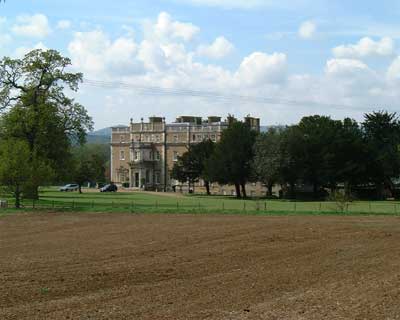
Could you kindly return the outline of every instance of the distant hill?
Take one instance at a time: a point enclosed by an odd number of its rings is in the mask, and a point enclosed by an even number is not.
[[[87,143],[92,144],[106,144],[110,143],[112,128],[108,127],[106,128],[101,129],[88,133],[87,138]],[[116,127],[127,127],[123,125],[116,125],[118,126],[113,126]]]

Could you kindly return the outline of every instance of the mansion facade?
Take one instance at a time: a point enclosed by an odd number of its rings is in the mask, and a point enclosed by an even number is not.
[[[223,121],[221,117],[209,117],[204,120],[200,117],[180,116],[172,123],[166,123],[163,117],[150,117],[148,122],[135,122],[131,119],[130,125],[126,127],[112,127],[111,146],[111,182],[139,189],[162,191],[181,190],[186,187],[170,177],[170,173],[179,156],[187,152],[190,145],[195,144],[207,139],[217,142],[221,139],[222,132],[229,126],[229,119]],[[214,194],[234,195],[234,186],[220,186],[213,183],[211,190]],[[253,130],[260,131],[260,119],[248,116],[244,120]],[[258,195],[263,189],[260,184],[251,184],[248,195]],[[198,191],[202,188],[201,182],[195,190]]]

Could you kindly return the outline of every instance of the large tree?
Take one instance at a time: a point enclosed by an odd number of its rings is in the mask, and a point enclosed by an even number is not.
[[[43,183],[50,181],[53,174],[51,167],[34,156],[33,160],[34,166],[26,160],[30,155],[30,151],[27,143],[23,141],[14,139],[1,140],[0,147],[0,185],[4,185],[13,196],[15,200],[15,207],[20,209],[21,203],[21,199],[30,188],[32,181]]]
[[[376,185],[377,195],[379,198],[383,198],[385,188],[393,194],[394,189],[393,178],[398,178],[400,175],[400,122],[396,113],[390,113],[382,111],[366,114],[362,127],[367,148],[368,160],[368,166],[367,168],[370,181]]]
[[[255,153],[253,164],[255,179],[264,183],[267,188],[267,195],[272,197],[272,187],[280,180],[281,156],[281,144],[282,138],[280,130],[275,128],[273,128],[259,135],[256,140],[254,147],[254,155]]]
[[[171,177],[183,183],[189,182],[189,187],[201,179],[203,180],[205,185],[207,194],[210,195],[210,177],[206,169],[206,163],[213,153],[215,145],[214,142],[208,139],[196,144],[190,146],[187,152],[182,155],[175,164],[171,173]]]
[[[71,64],[70,59],[61,56],[56,50],[33,50],[21,59],[3,58],[0,62],[0,109],[3,113],[0,131],[0,138],[10,138],[25,141],[29,149],[29,157],[25,160],[33,166],[35,165],[34,158],[39,159],[49,164],[59,178],[67,173],[71,155],[70,150],[72,142],[84,143],[86,132],[92,129],[92,121],[84,107],[65,94],[66,89],[77,91],[78,85],[82,80],[82,73],[72,73],[67,71]],[[37,197],[38,184],[32,178],[32,196]]]
[[[257,132],[251,129],[249,125],[245,123],[237,121],[231,121],[229,126],[222,134],[221,139],[216,146],[215,151],[211,157],[207,162],[207,171],[212,180],[222,184],[227,184],[227,183],[235,185],[236,195],[238,198],[247,196],[245,187],[247,182],[251,180],[252,164],[254,153],[254,145],[257,134]]]

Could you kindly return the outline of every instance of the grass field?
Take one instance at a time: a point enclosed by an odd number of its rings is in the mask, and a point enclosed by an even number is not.
[[[210,196],[171,194],[135,192],[101,193],[96,190],[84,190],[84,194],[72,193],[63,193],[54,188],[50,188],[41,190],[40,201],[33,202],[29,200],[22,201],[25,209],[44,209],[67,210],[82,212],[120,212],[143,213],[236,213],[241,214],[245,213],[254,214],[368,214],[384,214],[395,215],[400,214],[400,202],[392,201],[369,202],[365,201],[357,201],[346,204],[333,202],[308,202],[277,200],[251,199],[247,200],[238,200],[234,197],[222,196]],[[7,197],[8,202],[13,205],[13,199]]]

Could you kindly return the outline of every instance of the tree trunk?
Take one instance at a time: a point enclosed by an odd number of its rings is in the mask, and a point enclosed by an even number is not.
[[[383,200],[384,198],[384,186],[382,182],[377,182],[375,183],[376,187],[376,195],[378,200]]]
[[[344,189],[346,198],[349,199],[351,198],[351,183],[349,182],[345,182],[344,185]]]
[[[313,183],[313,195],[314,199],[317,199],[318,197],[318,185],[317,183]]]
[[[80,194],[82,194],[82,189],[81,184],[78,185],[79,193]]]
[[[15,197],[15,207],[18,209],[20,209],[21,206],[20,199],[21,194],[20,187],[19,185],[16,186]]]
[[[210,182],[209,181],[205,181],[205,186],[207,195],[211,195],[210,188]]]
[[[290,197],[291,199],[295,199],[296,198],[295,189],[295,183],[291,182],[290,185]]]
[[[272,192],[273,186],[273,184],[269,183],[268,185],[267,183],[267,196],[271,196],[270,197],[274,194]]]
[[[241,198],[240,184],[239,183],[235,183],[236,195],[237,198]]]
[[[246,199],[247,197],[246,189],[246,185],[245,183],[241,183],[241,185],[243,197],[244,198]]]

